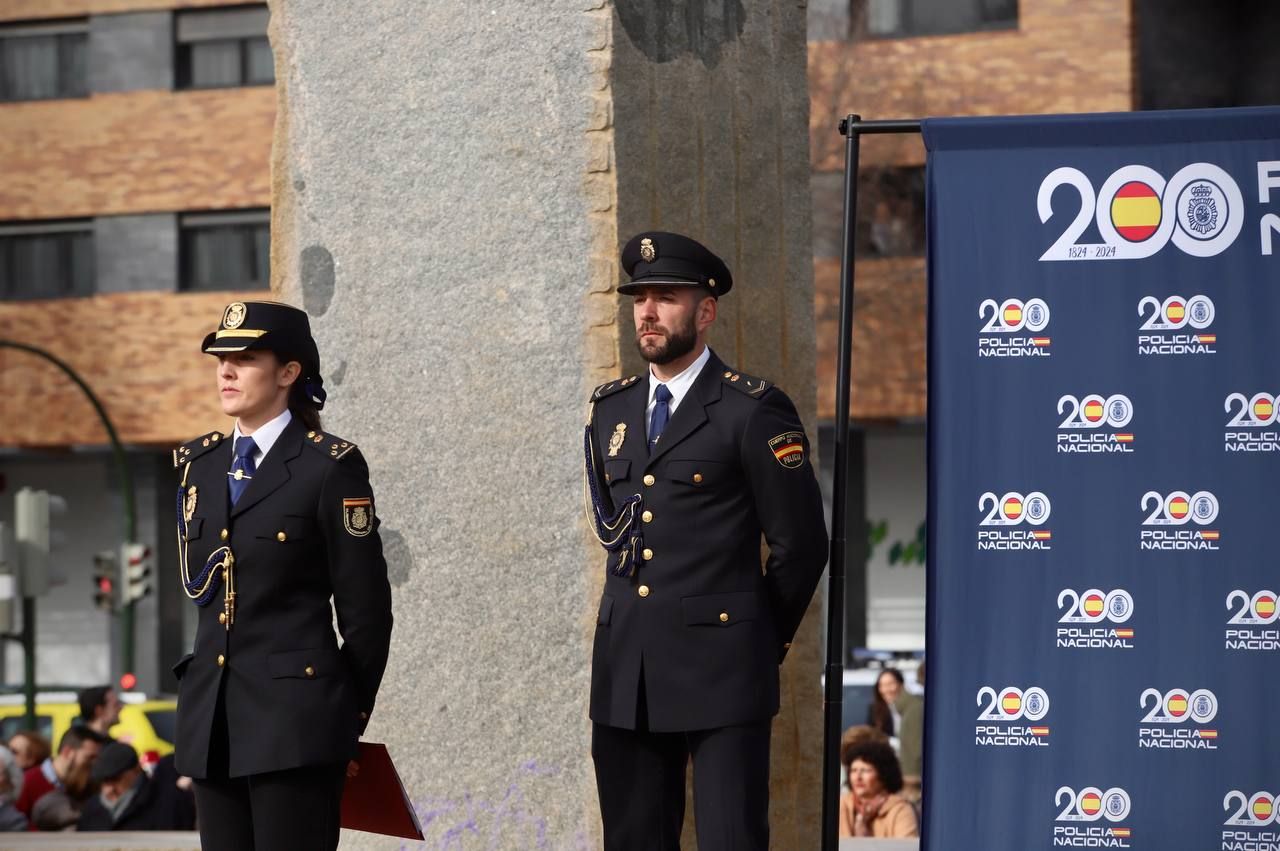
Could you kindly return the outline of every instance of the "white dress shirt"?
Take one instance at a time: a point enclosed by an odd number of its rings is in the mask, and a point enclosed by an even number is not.
[[[286,408],[281,414],[266,423],[249,436],[253,439],[257,448],[252,456],[255,470],[259,468],[264,458],[292,419],[292,413]],[[243,436],[238,421],[233,430],[233,461],[234,459],[234,440]]]
[[[673,397],[668,401],[669,416],[674,416],[676,410],[709,359],[712,351],[705,345],[701,354],[693,363],[678,375],[666,381],[661,381],[653,373],[652,364],[650,369],[649,399],[645,415],[645,425],[647,437],[653,410],[656,404],[655,393],[659,383],[666,385]]]

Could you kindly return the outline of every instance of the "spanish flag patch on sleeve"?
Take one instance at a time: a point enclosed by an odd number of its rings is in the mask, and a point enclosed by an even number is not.
[[[805,451],[804,436],[802,432],[794,431],[781,434],[769,440],[769,446],[779,464],[787,468],[797,468],[803,464],[805,457]]]

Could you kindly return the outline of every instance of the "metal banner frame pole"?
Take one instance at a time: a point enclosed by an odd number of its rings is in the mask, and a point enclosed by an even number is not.
[[[825,667],[822,816],[822,851],[838,851],[838,812],[840,789],[840,760],[838,750],[842,732],[844,611],[846,536],[846,508],[852,341],[854,310],[854,269],[860,136],[866,134],[920,133],[920,120],[863,121],[859,115],[850,114],[840,122],[839,130],[846,138],[843,226],[840,289],[832,512],[832,529],[828,570],[827,646]]]

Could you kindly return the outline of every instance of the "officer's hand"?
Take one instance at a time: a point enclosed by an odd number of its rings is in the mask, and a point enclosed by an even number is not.
[[[353,760],[348,763],[346,771],[346,778],[353,778],[357,776],[359,772],[359,764]]]

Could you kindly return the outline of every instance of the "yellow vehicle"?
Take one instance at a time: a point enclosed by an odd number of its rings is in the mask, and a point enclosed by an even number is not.
[[[138,752],[143,765],[149,768],[174,750],[173,743],[177,701],[171,698],[149,697],[141,693],[118,692],[122,705],[119,722],[108,731],[112,738],[132,745]],[[36,728],[56,748],[58,741],[69,727],[81,719],[75,691],[40,691],[36,697]],[[25,704],[22,692],[0,693],[0,743],[7,742],[17,732],[25,728]]]

